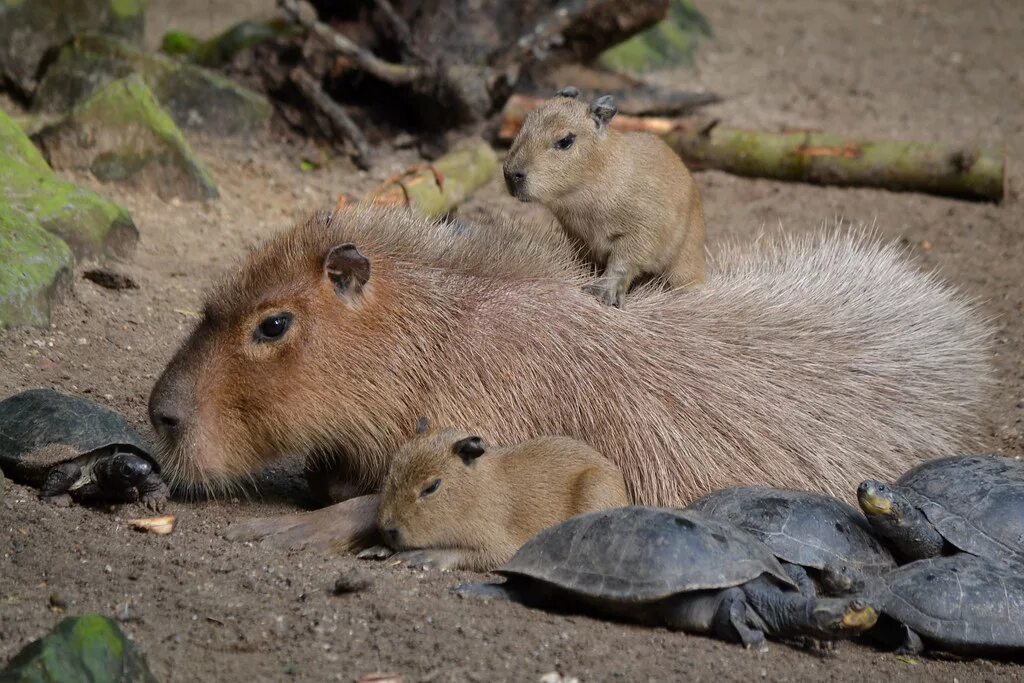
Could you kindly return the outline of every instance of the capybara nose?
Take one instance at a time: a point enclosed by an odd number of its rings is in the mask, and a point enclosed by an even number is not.
[[[159,385],[151,396],[149,407],[149,417],[154,430],[162,437],[172,442],[179,439],[186,426],[187,416],[187,410],[181,401],[176,399],[171,392],[161,391]]]
[[[383,530],[385,540],[389,546],[396,547],[399,541],[400,533],[399,529],[396,527],[388,527]]]
[[[525,181],[525,173],[518,171],[513,171],[507,168],[503,170],[506,185],[510,194],[516,196]]]

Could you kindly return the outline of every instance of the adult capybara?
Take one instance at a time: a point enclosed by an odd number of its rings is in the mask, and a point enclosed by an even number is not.
[[[359,208],[313,218],[250,254],[240,269],[208,294],[201,321],[156,384],[150,400],[151,419],[163,442],[165,474],[180,485],[218,487],[288,453],[335,460],[353,483],[348,495],[378,491],[394,451],[409,438],[420,414],[440,424],[456,424],[496,443],[513,443],[543,435],[564,435],[585,441],[618,464],[635,503],[677,506],[715,488],[749,483],[819,490],[847,497],[864,478],[890,479],[924,457],[953,452],[974,432],[974,412],[989,389],[989,329],[963,297],[910,262],[898,249],[861,236],[832,234],[725,251],[704,287],[688,292],[647,289],[636,293],[625,311],[606,306],[584,292],[569,260],[561,265],[541,238],[511,238],[508,225],[466,231],[394,210]],[[374,516],[375,500],[355,504],[361,516]]]

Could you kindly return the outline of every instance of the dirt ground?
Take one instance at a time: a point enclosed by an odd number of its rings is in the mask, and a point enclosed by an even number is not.
[[[0,510],[0,663],[50,628],[62,615],[50,605],[53,593],[68,604],[67,612],[118,614],[162,681],[354,680],[370,671],[396,671],[408,681],[535,681],[552,670],[589,681],[892,680],[967,681],[1024,680],[1024,667],[1006,662],[905,659],[852,643],[826,658],[778,644],[759,654],[713,640],[577,617],[555,616],[509,604],[485,604],[457,599],[448,589],[474,575],[426,573],[335,557],[224,542],[219,534],[234,520],[294,510],[306,502],[286,467],[265,474],[253,499],[170,504],[180,526],[169,538],[144,536],[126,529],[125,520],[141,510],[56,509],[39,503],[29,488],[11,486]],[[728,98],[712,110],[731,124],[763,128],[806,127],[866,136],[1005,145],[1010,163],[1008,198],[999,206],[872,190],[821,188],[700,173],[712,249],[724,239],[748,240],[764,227],[806,232],[834,219],[875,224],[885,236],[906,241],[923,262],[979,299],[996,324],[995,361],[1002,381],[983,423],[989,448],[1024,454],[1024,210],[1020,161],[1024,153],[1024,3],[1007,2],[783,0],[767,3],[721,0],[701,3],[718,35],[700,51],[698,70],[658,75],[666,83],[713,88]],[[135,257],[119,267],[138,281],[141,289],[115,293],[78,278],[75,293],[58,310],[51,330],[19,330],[0,337],[0,396],[40,385],[88,394],[143,426],[149,388],[195,319],[203,288],[261,239],[344,192],[358,193],[414,159],[393,155],[367,176],[340,159],[314,172],[301,172],[298,149],[270,133],[245,143],[193,140],[221,187],[222,199],[207,204],[166,202],[112,186],[99,188],[130,209],[143,235]],[[495,180],[467,209],[519,209]],[[366,590],[340,597],[330,594],[336,579],[355,575],[369,580]]]

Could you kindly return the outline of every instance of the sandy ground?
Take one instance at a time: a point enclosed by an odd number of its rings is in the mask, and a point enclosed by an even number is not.
[[[162,681],[353,680],[371,671],[397,671],[408,681],[534,681],[555,670],[589,681],[905,679],[940,681],[1024,680],[1024,667],[1003,661],[906,660],[853,643],[826,658],[774,643],[767,653],[754,653],[710,639],[458,599],[448,589],[473,575],[425,573],[353,560],[225,542],[219,535],[231,521],[292,510],[304,504],[301,489],[284,471],[262,476],[262,498],[171,504],[180,526],[171,537],[148,537],[127,530],[124,521],[140,510],[57,509],[38,503],[30,489],[12,485],[0,508],[0,663],[62,617],[50,602],[55,593],[72,613],[118,614]],[[701,2],[718,34],[700,53],[698,70],[658,76],[667,83],[714,88],[729,98],[713,110],[729,123],[766,128],[807,127],[867,136],[1004,145],[1010,158],[1009,197],[998,206],[871,190],[820,188],[700,173],[712,249],[723,240],[749,240],[763,227],[805,232],[834,219],[875,224],[885,236],[906,241],[922,261],[979,299],[996,324],[996,362],[1002,382],[984,419],[987,446],[1013,454],[1024,453],[1024,246],[1020,162],[1024,155],[1024,3],[892,2],[789,0],[770,3]],[[0,338],[0,396],[39,385],[86,393],[144,426],[146,399],[152,383],[195,319],[202,290],[249,247],[314,208],[330,205],[338,191],[357,193],[414,159],[393,156],[367,176],[340,159],[320,170],[303,174],[297,149],[270,134],[245,144],[195,140],[196,146],[221,187],[222,199],[207,204],[169,203],[114,187],[101,188],[131,211],[143,233],[136,256],[119,267],[140,282],[140,289],[116,293],[78,279],[75,293],[58,310],[51,330],[20,330]],[[518,208],[495,181],[468,208]],[[341,597],[330,594],[336,579],[356,575],[370,582],[363,591]]]

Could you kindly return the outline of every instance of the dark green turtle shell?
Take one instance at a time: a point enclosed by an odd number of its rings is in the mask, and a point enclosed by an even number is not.
[[[760,541],[734,526],[704,517],[698,513],[672,509],[631,506],[584,514],[544,530],[529,541],[497,572],[511,578],[526,577],[590,599],[624,602],[651,602],[684,592],[737,586],[767,573],[781,584],[793,587],[793,583],[770,550]]]
[[[687,508],[704,514],[709,517],[734,524],[758,538],[771,548],[778,558],[791,563],[820,570],[827,566],[853,568],[870,575],[884,572],[896,566],[893,557],[874,535],[867,521],[862,514],[847,503],[822,493],[761,487],[733,487],[712,492],[692,502]]]
[[[160,471],[144,439],[118,414],[85,398],[60,393],[50,389],[34,389],[17,394],[0,402],[0,466],[12,476],[31,479],[41,477],[52,466],[101,449],[115,446],[122,450],[133,452],[152,461],[155,471]]]
[[[993,559],[1011,559],[1024,564],[1024,462],[1008,457],[993,455],[953,456],[929,461],[908,471],[893,484],[892,488],[906,497],[915,507],[919,508],[944,538],[962,551]]]
[[[898,568],[882,577],[883,593],[880,602],[884,614],[909,627],[940,649],[956,652],[1024,650],[1024,572],[1010,563],[997,562],[965,553],[916,561]]]

